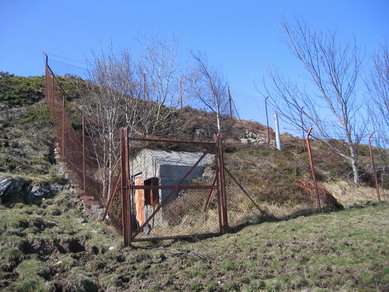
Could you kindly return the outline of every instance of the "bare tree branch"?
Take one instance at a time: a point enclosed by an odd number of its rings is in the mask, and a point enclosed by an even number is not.
[[[314,89],[309,93],[301,89],[295,84],[287,80],[276,70],[268,69],[269,84],[265,84],[265,91],[271,98],[273,107],[297,129],[305,131],[311,126],[315,128],[315,137],[323,142],[334,151],[350,161],[353,171],[355,184],[360,182],[358,151],[358,145],[365,132],[365,128],[360,119],[360,108],[356,96],[356,86],[358,82],[362,59],[355,42],[343,46],[337,41],[336,34],[317,32],[308,27],[303,20],[297,19],[293,26],[284,21],[281,26],[286,36],[286,44],[301,63],[307,72]]]

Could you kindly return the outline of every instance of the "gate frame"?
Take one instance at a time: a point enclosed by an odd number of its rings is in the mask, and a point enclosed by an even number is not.
[[[197,238],[202,238],[227,233],[229,229],[227,211],[227,201],[225,184],[224,161],[222,142],[222,134],[214,135],[214,141],[189,140],[170,138],[130,138],[128,128],[120,128],[121,146],[121,182],[122,204],[122,223],[123,229],[124,245],[127,246],[133,242],[148,241],[154,241],[172,239]],[[175,186],[154,186],[136,185],[132,184],[131,179],[129,157],[129,141],[169,142],[178,143],[187,143],[194,144],[213,145],[215,149],[216,174],[215,175],[216,184],[196,186],[184,186],[180,184],[194,169],[200,161],[204,158],[207,153],[204,153],[198,160],[181,179]],[[167,202],[174,192],[182,189],[195,189],[210,190],[208,201],[212,194],[213,190],[217,191],[216,195],[218,199],[219,227],[219,233],[214,233],[179,235],[144,238],[136,238],[136,237]],[[157,205],[157,207],[141,226],[135,232],[131,228],[131,213],[132,203],[130,197],[131,190],[136,190],[138,189],[147,189],[151,190],[170,189],[172,190],[164,200]]]

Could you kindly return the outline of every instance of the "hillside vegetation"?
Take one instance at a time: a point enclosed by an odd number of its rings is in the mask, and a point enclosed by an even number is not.
[[[0,153],[0,172],[27,173],[47,174],[49,167],[53,162],[53,150],[54,140],[50,114],[44,100],[44,77],[19,77],[8,73],[0,72]],[[256,157],[261,157],[276,165],[283,163],[287,165],[280,173],[289,175],[291,173],[309,176],[309,169],[307,169],[307,152],[305,152],[304,141],[287,134],[282,135],[283,151],[279,152],[265,144],[258,145],[254,143],[247,145],[241,144],[239,140],[254,137],[267,137],[267,130],[265,126],[255,122],[236,119],[231,119],[227,116],[222,116],[222,130],[227,152],[245,152]],[[170,115],[165,132],[165,137],[169,136],[190,139],[213,139],[213,135],[216,131],[215,118],[214,114],[188,107],[176,110]],[[313,141],[314,158],[316,165],[319,180],[339,180],[350,179],[351,169],[347,161],[326,148],[319,141]],[[57,77],[63,87],[68,94],[68,110],[73,113],[73,107],[78,105],[80,94],[76,87],[75,77],[71,76]],[[366,145],[360,145],[360,152],[362,179],[365,184],[372,185],[372,179],[368,148]],[[79,129],[80,120],[75,117],[74,122],[75,128]],[[27,166],[40,165],[39,170],[31,169]],[[275,133],[271,131],[271,135],[273,138]]]
[[[316,141],[312,142],[319,184],[335,197],[347,209],[330,213],[318,213],[312,200],[310,190],[302,186],[311,179],[308,156],[302,140],[286,134],[282,136],[284,148],[281,152],[265,144],[242,144],[241,139],[266,136],[266,127],[254,122],[222,117],[224,133],[226,165],[260,205],[272,216],[252,220],[250,226],[237,228],[233,233],[209,239],[189,242],[177,241],[138,244],[124,248],[121,237],[106,225],[84,216],[80,211],[83,207],[61,171],[56,157],[54,133],[49,111],[44,100],[43,77],[20,77],[5,73],[0,74],[0,180],[11,177],[23,178],[33,185],[57,185],[57,191],[34,202],[19,200],[2,201],[0,208],[0,288],[12,291],[96,291],[100,289],[110,291],[137,290],[156,291],[238,291],[322,289],[339,290],[389,290],[389,255],[387,251],[389,227],[388,203],[376,204],[367,146],[360,144],[361,167],[365,186],[357,187],[349,182],[351,171],[348,163]],[[172,113],[167,135],[185,138],[211,139],[215,129],[214,116],[207,112],[187,107]],[[68,76],[59,78],[66,90],[74,90]],[[74,95],[69,107],[78,103],[78,95],[73,91]]]

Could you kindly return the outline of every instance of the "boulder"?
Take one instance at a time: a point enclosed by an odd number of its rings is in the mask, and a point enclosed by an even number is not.
[[[59,191],[63,189],[63,186],[56,184],[42,183],[39,185],[33,185],[32,181],[19,178],[6,178],[0,182],[0,203],[14,203],[18,202],[29,203],[33,203],[39,201],[43,198],[50,197],[54,195]]]
[[[267,139],[258,135],[258,134],[246,130],[244,133],[244,137],[239,139],[242,144],[255,144],[260,145],[265,144],[267,143]]]
[[[9,178],[2,180],[0,183],[0,203],[5,202],[10,200],[14,201],[16,198],[16,202],[19,199],[23,199],[23,196],[24,198],[26,192],[29,192],[29,187],[31,183],[30,181],[27,181],[21,178]]]

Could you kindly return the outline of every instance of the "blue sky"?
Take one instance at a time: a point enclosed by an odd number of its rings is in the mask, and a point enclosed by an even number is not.
[[[254,83],[260,88],[266,65],[276,65],[286,76],[293,76],[302,72],[297,62],[280,40],[283,37],[277,21],[283,17],[290,21],[296,16],[302,16],[314,29],[331,30],[336,31],[340,39],[347,41],[355,37],[360,47],[366,50],[366,62],[370,53],[389,37],[389,0],[328,0],[324,1],[302,0],[298,1],[222,0],[175,1],[121,0],[102,1],[98,0],[49,0],[0,0],[0,70],[23,76],[42,75],[44,71],[42,50],[48,52],[52,59],[83,67],[83,60],[94,51],[111,43],[115,49],[127,48],[136,55],[139,47],[135,37],[143,33],[158,36],[162,38],[174,35],[178,38],[181,56],[185,58],[192,49],[205,52],[210,63],[222,69],[231,86],[234,100],[242,117],[265,123],[263,104],[263,100],[255,88]],[[53,61],[53,69],[59,73],[67,72],[77,74],[80,68]]]

